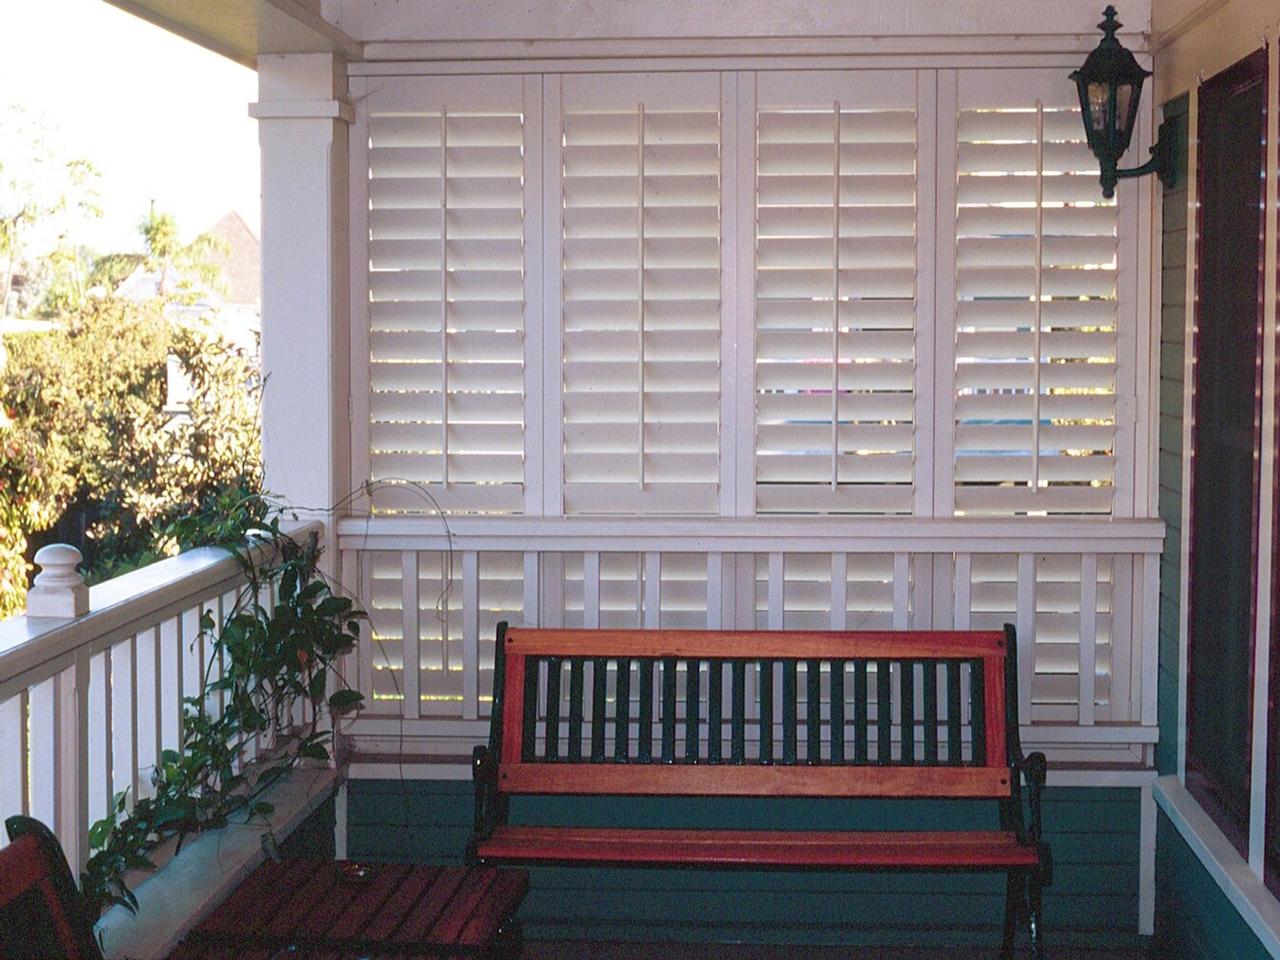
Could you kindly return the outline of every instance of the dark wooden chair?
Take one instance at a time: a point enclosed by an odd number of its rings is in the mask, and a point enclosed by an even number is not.
[[[92,921],[87,915],[60,844],[44,824],[30,817],[14,816],[4,821],[11,843],[0,852],[0,960],[104,960],[93,934]]]

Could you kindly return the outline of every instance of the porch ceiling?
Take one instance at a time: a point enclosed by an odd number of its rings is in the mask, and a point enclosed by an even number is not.
[[[105,0],[113,5],[251,68],[256,68],[259,54],[339,53],[348,59],[360,59],[361,45],[295,0],[203,0],[199,4],[185,0]]]

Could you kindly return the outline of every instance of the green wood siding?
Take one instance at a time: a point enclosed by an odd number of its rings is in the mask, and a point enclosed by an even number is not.
[[[1184,378],[1187,199],[1187,169],[1188,100],[1185,95],[1165,105],[1164,114],[1173,127],[1179,170],[1173,189],[1164,189],[1162,211],[1162,258],[1158,480],[1159,514],[1167,526],[1161,563],[1159,637],[1158,712],[1160,735],[1156,756],[1158,770],[1165,774],[1177,771],[1177,735],[1181,553],[1182,446]]]
[[[1003,877],[959,874],[861,874],[540,868],[532,871],[532,889],[522,913],[530,938],[625,939],[839,944],[998,945],[1003,905]],[[1052,945],[1111,946],[1136,944],[1139,810],[1137,789],[1048,789],[1044,824],[1055,855],[1056,881],[1046,895],[1046,922]],[[997,827],[993,803],[696,799],[524,798],[513,805],[512,821],[684,826],[837,828],[855,824],[871,829]],[[352,781],[349,786],[348,848],[353,859],[458,861],[468,838],[472,816],[471,785],[457,782]]]
[[[1202,960],[1261,960],[1270,956],[1165,815],[1159,812],[1157,829],[1157,922],[1151,956]]]

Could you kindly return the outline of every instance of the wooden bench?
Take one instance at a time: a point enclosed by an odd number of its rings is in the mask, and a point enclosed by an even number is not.
[[[1043,957],[1041,891],[1051,881],[1051,859],[1041,834],[1041,799],[1047,770],[1043,754],[1022,754],[1017,726],[1016,637],[1011,625],[1002,632],[761,632],[511,629],[499,624],[490,743],[474,751],[475,825],[468,856],[481,863],[695,866],[704,868],[995,871],[1007,874],[1003,956],[1012,956],[1017,928],[1025,915],[1033,957]],[[518,795],[591,795],[860,798],[988,798],[997,802],[1000,829],[885,832],[877,830],[783,831],[522,825],[509,823],[509,798]],[[1028,786],[1029,816],[1023,817],[1022,781]]]

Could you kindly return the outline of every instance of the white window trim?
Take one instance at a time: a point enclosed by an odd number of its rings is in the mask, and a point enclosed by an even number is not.
[[[1272,532],[1275,519],[1276,437],[1277,234],[1278,178],[1280,171],[1280,43],[1269,43],[1264,225],[1263,401],[1257,562],[1251,770],[1261,773],[1251,777],[1247,859],[1241,855],[1186,788],[1189,627],[1188,620],[1191,537],[1191,478],[1194,400],[1193,334],[1195,329],[1197,173],[1198,85],[1189,90],[1188,209],[1183,419],[1182,512],[1179,631],[1177,757],[1177,776],[1161,777],[1154,788],[1156,801],[1205,868],[1272,956],[1280,956],[1280,901],[1264,885],[1267,797],[1268,713],[1273,562]]]

